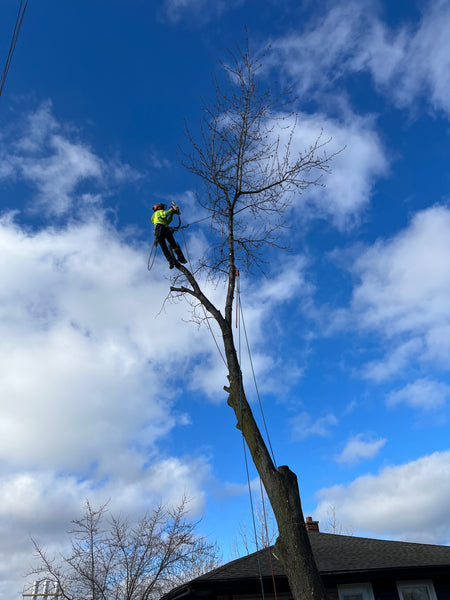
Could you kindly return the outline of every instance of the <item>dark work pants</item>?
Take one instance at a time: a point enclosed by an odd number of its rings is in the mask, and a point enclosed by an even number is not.
[[[167,226],[163,225],[157,225],[155,230],[155,234],[157,242],[160,246],[165,256],[169,263],[173,263],[175,257],[173,255],[170,250],[167,246],[167,242],[176,251],[181,251],[180,247],[174,238],[171,228]]]

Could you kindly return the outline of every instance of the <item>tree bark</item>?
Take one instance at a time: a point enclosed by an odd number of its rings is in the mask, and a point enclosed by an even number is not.
[[[281,563],[290,585],[292,595],[295,600],[326,600],[325,591],[314,558],[304,520],[297,478],[288,466],[281,466],[276,469],[244,393],[241,371],[233,341],[231,327],[223,332],[226,356],[228,361],[230,385],[223,388],[228,392],[228,404],[233,409],[237,419],[237,428],[241,430],[264,486],[277,522],[279,534],[274,549],[274,553]]]
[[[180,285],[171,287],[171,291],[195,298],[216,321],[222,333],[229,380],[228,403],[233,410],[258,472],[264,485],[277,522],[279,535],[275,545],[275,553],[283,565],[294,600],[325,600],[325,592],[314,559],[304,521],[296,475],[286,466],[276,468],[245,396],[241,369],[235,347],[232,328],[233,300],[236,294],[237,264],[247,269],[264,264],[262,251],[264,247],[278,247],[278,235],[284,227],[284,214],[291,203],[291,194],[299,194],[310,186],[320,185],[321,174],[329,172],[329,163],[334,154],[326,155],[325,148],[330,140],[322,140],[322,132],[304,152],[295,152],[294,136],[297,120],[285,108],[293,102],[288,89],[274,96],[270,89],[261,89],[257,78],[264,52],[259,58],[251,55],[247,39],[246,49],[238,51],[224,67],[229,79],[224,86],[215,83],[216,98],[212,106],[205,105],[205,118],[198,143],[187,129],[187,137],[193,152],[182,152],[184,166],[205,184],[205,196],[199,203],[210,212],[213,231],[221,232],[220,253],[217,244],[200,260],[198,273],[202,271],[213,281],[225,278],[227,287],[223,313],[205,296],[193,274],[176,260],[175,265],[191,286]],[[222,239],[226,231],[227,256],[222,255]],[[285,129],[284,114],[287,119],[288,135],[279,133]]]

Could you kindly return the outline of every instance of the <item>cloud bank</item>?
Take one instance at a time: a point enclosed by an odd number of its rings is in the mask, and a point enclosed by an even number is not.
[[[384,467],[375,475],[364,475],[345,485],[338,485],[320,490],[317,495],[319,501],[315,515],[322,521],[326,522],[330,505],[335,509],[336,520],[362,535],[366,532],[393,539],[431,543],[449,544],[450,540],[450,524],[448,520],[448,499],[450,492],[450,451],[435,453],[401,465]]]
[[[363,331],[374,333],[382,339],[388,347],[385,358],[368,364],[365,371],[365,376],[378,382],[384,380],[402,371],[412,360],[446,369],[450,359],[450,309],[448,301],[450,290],[450,276],[448,268],[448,257],[450,250],[450,211],[447,206],[436,205],[415,214],[408,227],[389,240],[380,240],[361,254],[353,266],[353,272],[359,280],[354,289],[352,301],[352,311],[359,328]]]
[[[275,53],[274,65],[284,70],[290,79],[296,82],[299,97],[323,98],[332,92],[335,99],[339,89],[344,96],[345,79],[353,74],[366,73],[370,75],[377,90],[389,101],[401,108],[415,109],[418,102],[424,103],[431,112],[438,111],[450,116],[450,79],[448,75],[450,64],[450,43],[447,33],[450,23],[450,7],[445,0],[424,3],[419,20],[413,24],[405,24],[395,29],[388,26],[379,13],[376,3],[354,1],[335,3],[329,11],[310,23],[300,35],[295,33],[273,41],[272,46]]]

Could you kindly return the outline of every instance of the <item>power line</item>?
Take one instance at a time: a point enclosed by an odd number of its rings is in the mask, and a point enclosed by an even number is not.
[[[28,0],[20,0],[20,4],[18,14],[16,20],[13,34],[8,54],[4,68],[2,74],[0,81],[0,97],[4,87],[11,62],[17,41],[19,33],[23,20],[28,3]]]

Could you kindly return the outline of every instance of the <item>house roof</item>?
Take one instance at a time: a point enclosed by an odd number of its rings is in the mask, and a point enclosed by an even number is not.
[[[347,574],[374,572],[418,570],[435,568],[450,567],[450,546],[444,546],[374,539],[314,532],[309,531],[309,537],[318,568],[322,576],[337,576]],[[262,578],[271,578],[273,573],[276,579],[285,578],[281,564],[272,553],[265,549],[233,561],[213,570],[170,592],[164,596],[162,600],[171,600],[194,590],[206,589],[208,587],[226,587],[244,581],[249,584],[260,579],[260,570]]]
[[[444,546],[374,539],[314,532],[308,532],[313,552],[320,573],[330,573],[411,567],[450,566],[450,546]],[[199,580],[230,579],[247,577],[253,574],[259,579],[258,564],[258,557],[263,575],[270,575],[270,558],[266,549],[261,551],[233,561],[197,578]],[[284,575],[280,562],[272,554],[272,566],[275,575]]]
[[[395,569],[413,567],[450,566],[450,546],[446,546],[374,539],[321,533],[310,532],[309,537],[318,568],[321,573],[377,570],[382,569]]]

